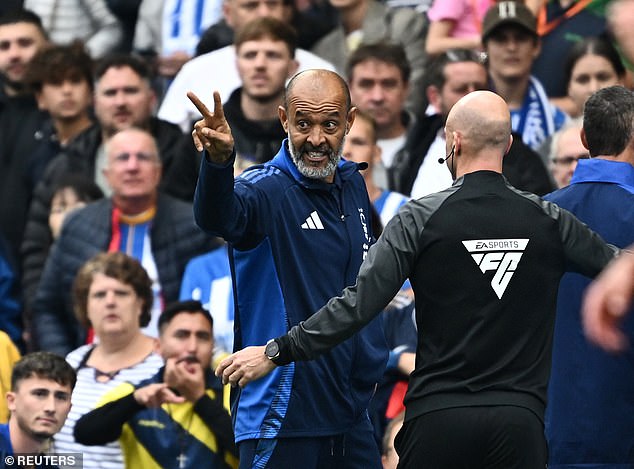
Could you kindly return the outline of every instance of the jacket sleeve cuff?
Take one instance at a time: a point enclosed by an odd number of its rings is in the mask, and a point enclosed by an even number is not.
[[[292,354],[290,337],[288,335],[284,335],[275,339],[279,346],[279,356],[272,360],[275,365],[279,366],[283,366],[288,364],[294,361]]]
[[[223,163],[217,163],[211,160],[209,152],[207,150],[203,150],[203,157],[202,161],[207,164],[217,168],[222,168],[233,167],[235,161],[236,155],[235,147],[232,152],[231,157]]]

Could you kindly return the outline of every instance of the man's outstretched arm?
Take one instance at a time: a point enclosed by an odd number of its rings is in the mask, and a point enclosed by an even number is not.
[[[370,248],[368,255],[361,266],[356,285],[345,288],[341,296],[331,298],[325,306],[306,320],[291,328],[288,334],[275,339],[279,346],[279,356],[271,361],[265,354],[265,345],[248,347],[233,354],[221,362],[216,369],[216,375],[223,378],[223,383],[241,387],[269,373],[278,365],[285,365],[293,361],[314,359],[350,337],[368,323],[386,307],[398,291],[412,270],[417,256],[418,245],[424,222],[424,218],[405,207],[388,225],[375,245]]]
[[[154,383],[134,391],[116,400],[99,407],[82,416],[76,423],[74,429],[74,437],[77,442],[88,446],[105,444],[116,440],[120,437],[123,425],[137,412],[147,407],[159,407],[163,402],[180,403],[185,400],[181,397],[177,396],[169,389],[165,383]]]

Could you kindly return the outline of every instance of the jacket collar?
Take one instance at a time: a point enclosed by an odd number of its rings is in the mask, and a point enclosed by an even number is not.
[[[571,180],[571,185],[574,184],[588,182],[597,182],[617,184],[630,192],[634,193],[634,166],[628,163],[598,158],[590,158],[592,159],[579,160]]]

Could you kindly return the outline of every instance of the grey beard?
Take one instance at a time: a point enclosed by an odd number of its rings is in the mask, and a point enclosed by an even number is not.
[[[316,167],[307,165],[301,157],[307,144],[303,145],[299,152],[293,144],[290,135],[288,135],[288,146],[291,157],[299,172],[304,176],[308,178],[322,180],[334,174],[334,173],[342,155],[342,151],[345,141],[345,136],[340,145],[338,149],[329,149],[328,154],[328,161],[325,167]]]

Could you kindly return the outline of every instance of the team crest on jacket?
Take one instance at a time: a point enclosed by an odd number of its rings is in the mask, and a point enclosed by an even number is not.
[[[483,273],[490,271],[496,271],[490,284],[500,300],[517,268],[523,253],[530,239],[483,239],[481,240],[473,240],[461,241],[475,262]]]

